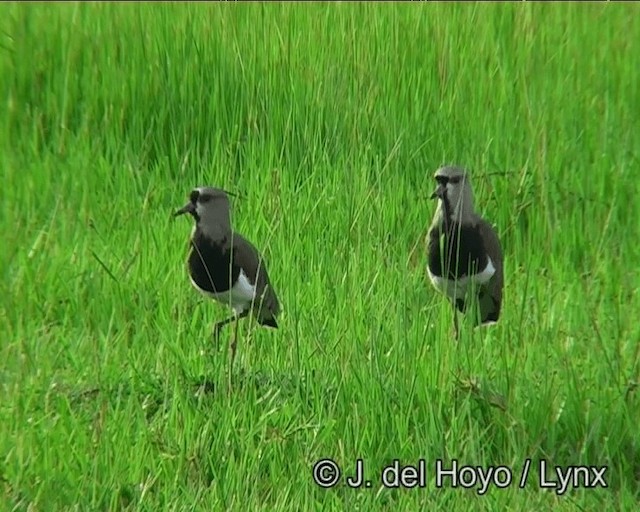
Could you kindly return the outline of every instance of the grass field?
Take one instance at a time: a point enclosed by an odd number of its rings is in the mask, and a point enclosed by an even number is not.
[[[531,510],[637,510],[640,493],[640,333],[639,315],[640,15],[638,5],[435,4],[129,5],[123,4],[5,4],[0,15],[0,104],[1,234],[0,510]],[[229,312],[199,296],[188,282],[185,265],[191,221],[170,218],[196,184],[224,187],[245,197],[233,202],[233,225],[262,249],[284,310],[278,331],[242,324],[232,394],[226,388],[227,348],[211,343],[211,326]],[[499,325],[475,331],[464,325],[460,343],[451,340],[451,308],[426,282],[424,238],[436,205],[428,200],[436,167],[452,162],[471,169],[478,209],[496,224],[505,250],[506,298]],[[510,467],[513,481],[506,489],[436,487],[436,460],[450,467],[455,459],[461,465]],[[540,461],[553,466],[606,466],[607,488],[540,489]],[[380,471],[396,459],[407,465],[426,460],[425,488],[391,489],[381,486]],[[318,487],[311,476],[315,461],[330,457],[344,469],[340,484],[330,490]],[[362,457],[371,487],[353,490],[343,483]],[[526,459],[532,466],[525,488],[518,487]],[[211,380],[214,388],[198,394],[197,381]]]

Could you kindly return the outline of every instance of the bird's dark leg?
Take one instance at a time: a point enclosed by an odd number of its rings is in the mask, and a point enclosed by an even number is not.
[[[226,325],[232,322],[232,321],[241,319],[245,317],[249,314],[249,310],[243,312],[239,315],[234,315],[226,319],[215,324],[213,331],[213,336],[214,342],[219,343],[219,337],[221,329]]]
[[[230,365],[230,372],[232,372],[233,366],[235,360],[237,345],[238,323],[239,318],[235,321],[234,332],[232,340],[230,344],[230,354],[231,358]]]
[[[228,383],[229,391],[232,392],[232,379],[233,367],[236,355],[237,342],[238,332],[238,324],[239,320],[247,316],[251,311],[247,310],[235,317],[234,316],[235,321],[233,337],[230,343],[230,360],[228,374]]]
[[[235,315],[226,319],[215,324],[213,331],[213,340],[216,344],[219,343],[219,338],[221,329],[226,325],[236,319]]]
[[[233,366],[235,358],[236,353],[238,320],[236,318],[234,329],[233,339],[231,340],[230,347],[230,355],[228,373],[228,388],[230,394],[233,390],[232,379],[233,370]]]

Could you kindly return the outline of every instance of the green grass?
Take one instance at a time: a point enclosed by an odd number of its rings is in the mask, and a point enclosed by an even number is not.
[[[637,5],[391,4],[236,5],[6,4],[0,17],[0,104],[1,234],[0,509],[5,510],[545,510],[636,510],[640,492],[640,347],[639,206],[640,19]],[[169,217],[196,184],[222,186],[246,197],[233,203],[234,227],[261,248],[284,309],[278,331],[242,326],[233,394],[226,391],[226,346],[212,347],[211,328],[228,311],[200,297],[189,285],[184,264],[191,223]],[[426,283],[424,237],[434,211],[432,171],[445,162],[472,169],[478,209],[497,225],[506,255],[505,304],[500,324],[486,330],[464,329],[458,345],[451,340],[451,307]],[[561,496],[538,487],[534,469],[524,490],[517,485],[526,458],[554,465],[607,465],[608,489],[574,489]],[[513,468],[513,485],[480,495],[474,490],[435,487],[435,459],[482,466],[503,464]],[[314,461],[330,456],[350,474],[358,457],[364,458],[371,489],[321,489],[311,480]],[[398,457],[404,464],[427,460],[427,489],[382,489],[375,474]],[[203,377],[215,383],[213,392],[196,395],[194,383]]]

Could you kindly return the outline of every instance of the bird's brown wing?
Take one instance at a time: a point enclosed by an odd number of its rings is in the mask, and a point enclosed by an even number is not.
[[[264,321],[269,325],[275,324],[275,317],[280,313],[280,305],[276,294],[271,284],[264,259],[255,247],[247,240],[239,234],[235,233],[233,235],[234,259],[244,270],[250,282],[256,285],[256,296],[254,308],[260,311],[259,320]]]
[[[494,275],[489,282],[485,285],[480,298],[480,308],[482,323],[493,321],[497,321],[500,313],[502,300],[504,279],[503,274],[503,256],[501,244],[498,236],[492,225],[484,219],[478,217],[478,226],[484,243],[485,249],[492,261],[496,271]]]

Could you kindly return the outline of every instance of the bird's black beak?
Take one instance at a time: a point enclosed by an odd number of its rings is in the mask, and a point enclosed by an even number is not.
[[[193,214],[195,211],[195,205],[191,202],[189,202],[183,207],[174,213],[173,216],[176,217],[180,215],[182,215],[186,213]]]
[[[442,184],[439,184],[435,191],[434,191],[430,197],[430,199],[442,198],[444,195],[446,191],[446,185]]]

